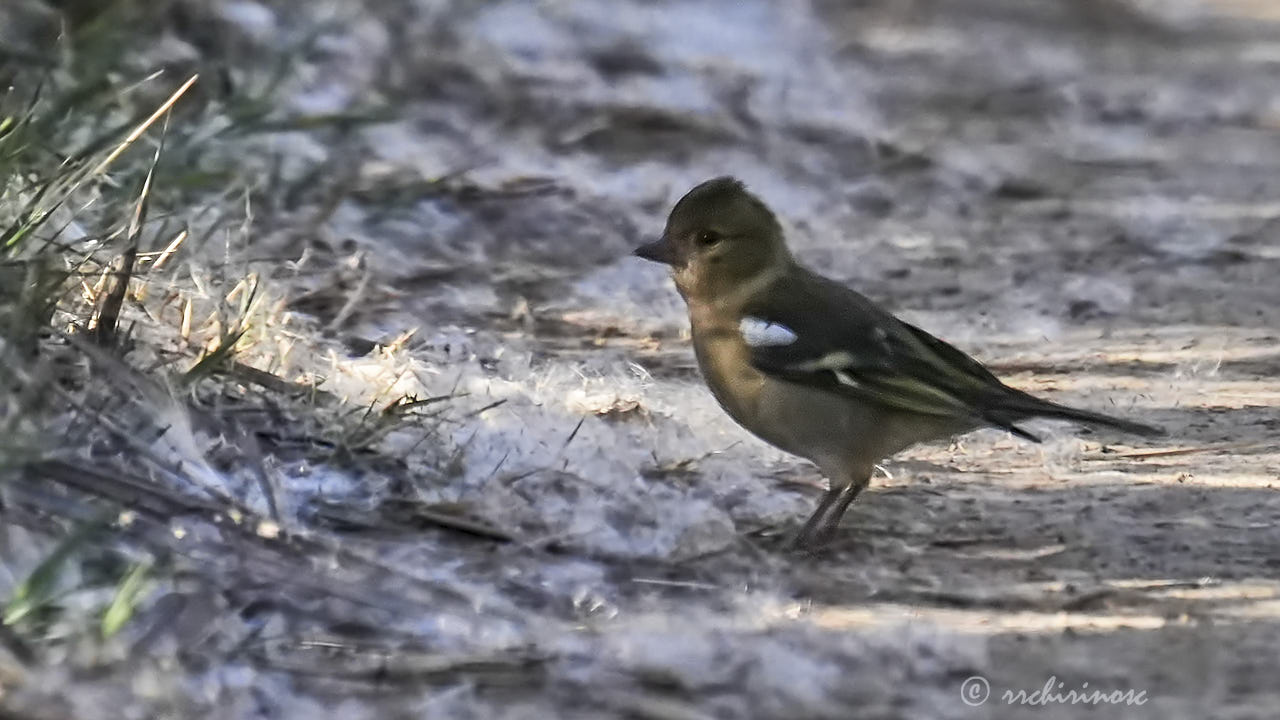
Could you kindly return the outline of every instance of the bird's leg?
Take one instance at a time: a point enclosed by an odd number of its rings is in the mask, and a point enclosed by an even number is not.
[[[802,528],[788,543],[788,549],[802,549],[816,547],[814,540],[815,532],[822,522],[822,518],[827,512],[840,498],[842,488],[831,487],[824,495],[816,508],[806,521]]]
[[[856,474],[851,482],[837,487],[832,487],[824,496],[818,506],[797,535],[790,544],[792,548],[815,549],[829,542],[835,534],[841,519],[848,507],[862,490],[868,485],[871,475],[870,471]]]
[[[843,487],[833,509],[827,516],[822,525],[818,530],[820,542],[825,543],[833,537],[847,508],[869,483],[870,479],[870,473],[866,473],[856,480]]]

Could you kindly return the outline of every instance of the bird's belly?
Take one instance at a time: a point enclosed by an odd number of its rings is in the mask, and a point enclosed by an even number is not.
[[[758,397],[758,416],[771,418],[773,437],[757,432],[763,439],[784,450],[812,461],[827,472],[855,467],[866,468],[915,444],[946,438],[972,428],[950,419],[905,412],[877,404],[836,395],[823,390],[767,378]]]
[[[802,385],[769,379],[762,388],[758,401],[759,415],[769,418],[776,437],[763,438],[782,449],[810,460],[823,467],[838,463],[844,465],[846,459],[873,456],[877,459],[900,449],[886,433],[889,429],[888,418],[882,408],[852,402],[828,392]]]

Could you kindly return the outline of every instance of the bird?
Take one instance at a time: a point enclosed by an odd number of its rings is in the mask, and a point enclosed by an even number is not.
[[[803,266],[791,254],[776,215],[738,179],[726,176],[707,180],[688,191],[672,208],[660,238],[634,249],[635,256],[669,266],[671,277],[688,310],[694,352],[705,383],[722,409],[746,430],[779,449],[812,462],[828,480],[828,490],[790,543],[794,549],[818,549],[831,541],[848,506],[867,485],[878,463],[918,443],[943,440],[983,427],[996,427],[1035,443],[1041,439],[1018,424],[1033,417],[1062,419],[1147,436],[1164,434],[1159,427],[1054,403],[1008,386],[976,360],[950,344],[898,318],[862,294]]]

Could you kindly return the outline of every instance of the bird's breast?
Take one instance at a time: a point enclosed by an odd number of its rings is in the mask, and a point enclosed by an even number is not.
[[[735,325],[723,324],[699,327],[695,324],[693,332],[693,343],[699,366],[705,381],[717,401],[733,419],[753,432],[760,434],[758,400],[766,379],[751,363],[749,350]]]

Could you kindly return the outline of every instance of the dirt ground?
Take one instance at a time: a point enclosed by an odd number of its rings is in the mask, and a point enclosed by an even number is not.
[[[264,44],[263,17],[279,35],[332,11],[340,21],[281,109],[336,113],[373,98],[393,109],[390,119],[337,132],[281,131],[234,146],[249,165],[257,152],[343,178],[342,192],[256,210],[254,256],[289,259],[263,271],[333,353],[304,371],[374,377],[371,349],[416,328],[399,355],[422,398],[462,387],[475,405],[446,431],[457,467],[426,477],[420,447],[391,438],[366,465],[305,462],[266,438],[292,530],[337,552],[240,558],[240,586],[175,579],[169,594],[212,599],[182,616],[206,648],[166,663],[136,649],[97,675],[44,668],[3,699],[15,717],[103,717],[103,698],[140,716],[287,717],[969,718],[974,717],[1267,718],[1280,708],[1280,381],[1280,12],[1264,1],[968,0],[429,3],[369,1],[361,9],[206,2],[235,43]],[[671,203],[698,180],[733,173],[778,210],[798,257],[980,358],[1009,383],[1056,400],[1164,426],[1169,436],[1150,441],[1052,423],[1033,423],[1042,446],[989,430],[894,457],[851,509],[835,542],[815,555],[781,549],[822,491],[818,472],[753,440],[723,417],[697,379],[681,304],[661,270],[627,254],[660,228]],[[1056,692],[1127,692],[1138,704],[1006,699],[1049,686]],[[423,520],[442,512],[501,528],[511,541],[470,536]],[[190,568],[231,561],[203,550],[185,555]],[[228,493],[257,508],[253,486],[229,483]]]

